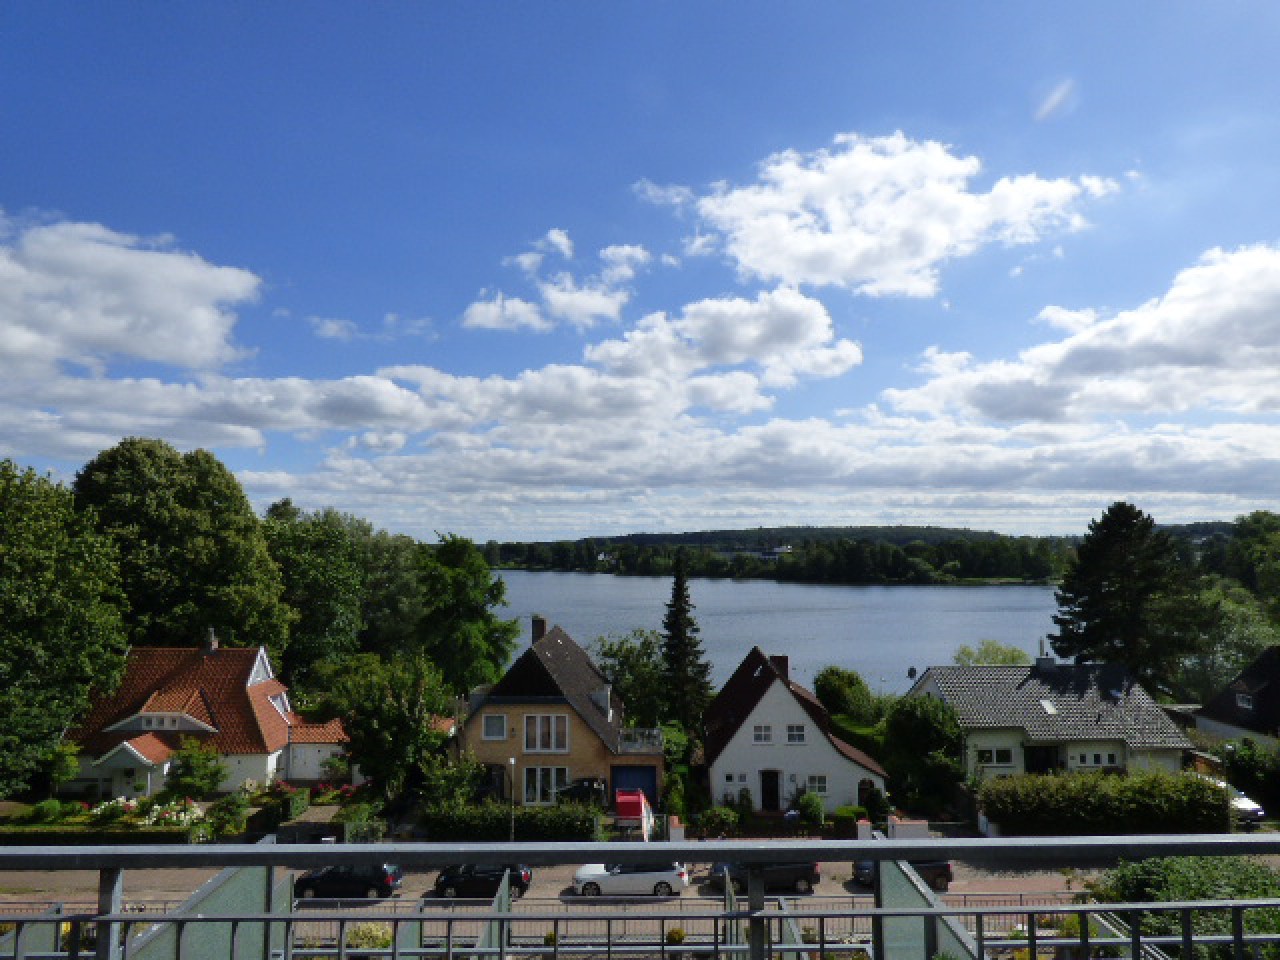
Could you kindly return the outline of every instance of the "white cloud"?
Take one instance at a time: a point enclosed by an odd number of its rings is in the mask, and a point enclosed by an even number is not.
[[[560,228],[551,228],[537,246],[541,249],[555,252],[565,259],[573,259],[574,247],[567,231]]]
[[[738,188],[723,184],[697,202],[703,221],[722,236],[725,248],[743,274],[789,284],[840,285],[866,295],[932,296],[938,290],[938,269],[944,261],[973,253],[986,243],[1028,244],[1054,231],[1079,229],[1085,224],[1078,208],[1080,200],[1116,189],[1114,182],[1098,178],[1046,180],[1033,175],[1000,178],[984,193],[971,190],[969,183],[982,169],[977,158],[957,156],[941,143],[911,140],[901,133],[872,139],[849,133],[836,138],[833,148],[807,153],[784,150],[762,163],[758,183]]]
[[[1065,78],[1057,83],[1040,101],[1034,113],[1034,117],[1037,122],[1042,122],[1062,112],[1068,111],[1074,107],[1076,96],[1076,85],[1073,78]]]
[[[1197,410],[1249,415],[1280,413],[1280,382],[1274,374],[1280,367],[1280,248],[1263,245],[1228,251],[1213,249],[1175,277],[1168,292],[1137,307],[1102,320],[1094,311],[1046,307],[1039,318],[1071,332],[1066,338],[1026,349],[1015,360],[999,360],[942,370],[919,388],[886,391],[886,397],[898,410],[931,415],[949,412],[996,421],[1088,421],[1097,417],[1182,414]]]
[[[581,287],[570,274],[562,273],[538,285],[546,310],[551,316],[566,320],[574,326],[585,330],[600,320],[618,321],[620,317],[622,308],[629,298],[626,291],[612,288],[603,283],[591,283]]]
[[[605,265],[601,275],[602,281],[610,286],[626,282],[634,278],[638,268],[649,264],[652,260],[652,255],[641,245],[611,245],[600,250],[600,258]]]
[[[47,376],[67,361],[99,370],[114,357],[148,361],[195,369],[213,369],[242,355],[231,339],[237,317],[232,308],[256,300],[261,281],[247,270],[215,266],[193,254],[174,249],[165,239],[149,241],[95,224],[66,222],[23,226],[10,222],[4,245],[0,246],[0,341],[4,343],[0,372],[9,376]]]
[[[358,329],[355,323],[347,319],[315,317],[309,317],[308,321],[316,336],[325,339],[334,339],[342,341],[348,341],[354,339],[358,334]]]
[[[646,202],[656,205],[662,205],[680,208],[692,204],[695,198],[694,192],[689,187],[674,185],[658,185],[646,179],[642,179],[633,185],[633,190],[637,196]]]
[[[462,318],[463,326],[471,329],[516,330],[526,329],[538,332],[545,332],[553,329],[553,324],[543,316],[537,305],[519,298],[505,296],[500,291],[488,299],[475,301],[467,307]]]

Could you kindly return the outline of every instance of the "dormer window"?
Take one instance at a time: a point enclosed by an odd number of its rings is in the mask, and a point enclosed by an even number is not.
[[[1236,693],[1235,698],[1237,707],[1246,710],[1252,710],[1254,706],[1252,695],[1247,693]]]

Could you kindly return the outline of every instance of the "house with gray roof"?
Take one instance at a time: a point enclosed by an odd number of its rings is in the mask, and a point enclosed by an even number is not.
[[[1271,646],[1264,650],[1229,683],[1195,713],[1195,724],[1199,731],[1224,740],[1250,738],[1260,746],[1272,749],[1280,746],[1280,646]]]
[[[1014,774],[1108,769],[1178,771],[1192,743],[1149,694],[1120,668],[1109,664],[1061,664],[1051,657],[1041,657],[1031,666],[937,666],[926,669],[907,695],[937,697],[952,706],[965,736],[966,772],[981,779]]]

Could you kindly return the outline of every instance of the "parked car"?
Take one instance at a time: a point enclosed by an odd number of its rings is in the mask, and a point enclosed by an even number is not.
[[[602,808],[608,807],[608,787],[604,779],[596,777],[575,778],[568,786],[557,791],[556,796],[557,802],[573,802],[592,805]]]
[[[389,898],[400,889],[404,872],[395,864],[365,865],[361,864],[323,867],[307,871],[296,879],[294,889],[295,897],[301,899],[324,898],[334,899],[349,898]]]
[[[806,894],[811,892],[821,879],[820,864],[813,862],[767,864],[763,868],[764,889],[769,890],[783,890]],[[747,865],[732,863],[717,863],[712,866],[709,882],[712,887],[723,891],[726,874],[736,894],[747,890]]]
[[[664,862],[615,865],[589,864],[582,866],[573,876],[573,890],[581,896],[627,896],[632,895],[679,896],[688,884],[688,872],[685,866],[678,862]]]
[[[533,875],[531,869],[524,865],[483,866],[467,865],[456,865],[443,868],[436,877],[434,888],[436,895],[443,898],[491,898],[496,895],[506,872],[510,870],[510,889],[513,896],[519,897],[524,895],[531,884]]]
[[[1265,817],[1265,813],[1262,807],[1242,792],[1224,780],[1206,775],[1200,775],[1205,780],[1226,791],[1232,818],[1239,823],[1247,825],[1258,825]]]
[[[948,861],[940,860],[912,861],[910,865],[926,884],[935,891],[944,893],[948,890],[953,878],[952,864]],[[868,886],[874,886],[877,874],[878,861],[864,860],[855,863],[854,878],[858,883]]]

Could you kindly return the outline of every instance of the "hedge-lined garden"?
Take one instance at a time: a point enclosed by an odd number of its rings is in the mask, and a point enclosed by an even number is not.
[[[429,841],[455,841],[500,842],[509,840],[512,821],[512,807],[499,803],[486,803],[477,805],[430,809],[421,813],[419,821]],[[516,807],[514,813],[516,841],[542,842],[603,840],[601,817],[594,808],[573,804],[565,804],[549,807]]]
[[[1217,832],[1230,830],[1230,811],[1225,791],[1208,780],[1189,774],[1143,773],[1127,775],[1088,773],[1010,776],[985,782],[979,792],[979,807],[988,819],[998,825],[1002,836],[1092,835]]]

